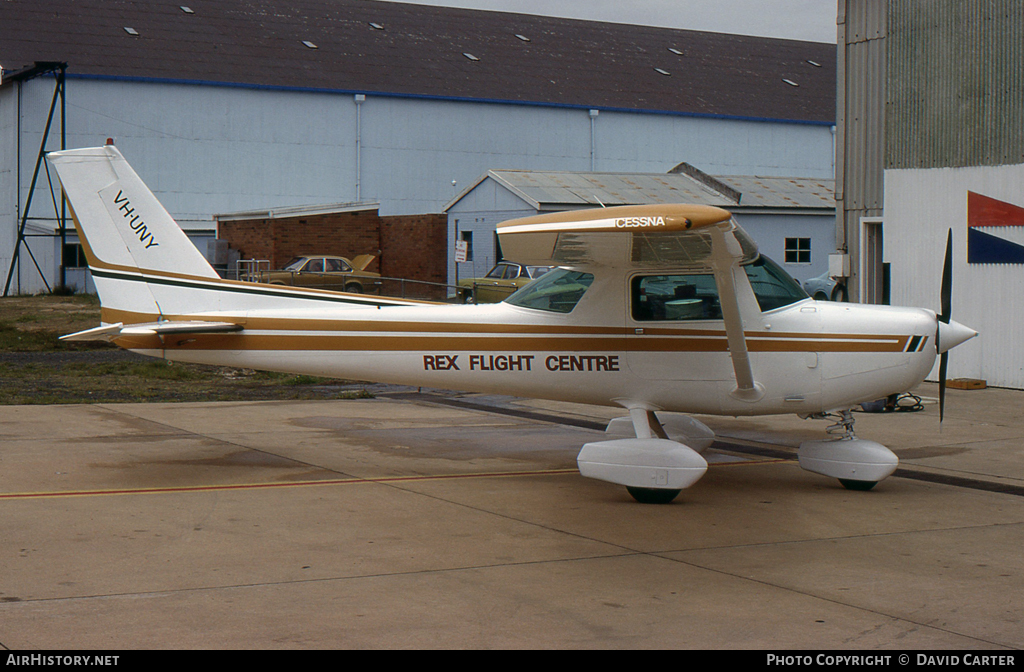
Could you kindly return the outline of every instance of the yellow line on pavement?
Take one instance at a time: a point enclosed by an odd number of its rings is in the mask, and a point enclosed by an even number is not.
[[[14,493],[0,493],[0,500],[18,500],[94,496],[127,495],[140,495],[264,489],[335,485],[384,484],[442,480],[519,477],[526,476],[542,476],[574,474],[579,472],[575,469],[556,469],[550,470],[494,472],[424,476],[402,476],[379,478],[350,478],[296,481],[292,482],[229,484],[167,487],[82,490]]]

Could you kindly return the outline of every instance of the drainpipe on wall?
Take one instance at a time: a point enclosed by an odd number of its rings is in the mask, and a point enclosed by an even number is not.
[[[590,125],[590,171],[595,172],[595,154],[596,150],[595,129],[595,123],[599,113],[599,110],[595,109],[589,109]]]
[[[356,202],[361,202],[361,106],[365,99],[365,94],[355,94],[354,99],[356,106],[356,136],[355,140],[356,158],[356,181],[355,185],[356,189]]]

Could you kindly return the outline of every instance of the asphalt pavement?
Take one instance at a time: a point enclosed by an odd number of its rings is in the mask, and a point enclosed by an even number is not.
[[[826,421],[792,417],[702,418],[718,434],[706,476],[668,505],[638,505],[621,487],[580,477],[574,459],[583,443],[597,439],[614,409],[413,389],[382,390],[375,400],[0,406],[0,646],[13,650],[491,648],[854,650],[1012,650],[1024,646],[1024,419],[1024,392],[1009,390],[949,391],[944,424],[938,424],[934,385],[923,385],[924,410],[915,413],[857,414],[857,435],[888,445],[901,458],[901,470],[869,492],[847,492],[837,481],[799,469],[794,448],[803,440],[823,438]]]

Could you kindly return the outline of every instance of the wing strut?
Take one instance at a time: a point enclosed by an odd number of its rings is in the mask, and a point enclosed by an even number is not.
[[[730,356],[733,364],[737,386],[731,395],[740,400],[753,402],[762,398],[765,393],[764,387],[754,380],[744,333],[743,323],[736,290],[735,275],[739,268],[739,261],[742,257],[742,251],[737,240],[720,226],[712,228],[713,247],[712,255],[714,274],[718,290]]]

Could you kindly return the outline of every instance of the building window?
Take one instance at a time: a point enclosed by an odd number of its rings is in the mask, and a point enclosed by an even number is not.
[[[77,243],[65,243],[63,253],[63,263],[66,268],[82,268],[87,267],[87,262],[81,245]]]
[[[466,251],[466,262],[473,261],[473,231],[460,231],[461,239],[465,243]]]
[[[785,263],[790,264],[811,264],[811,238],[785,238]]]

